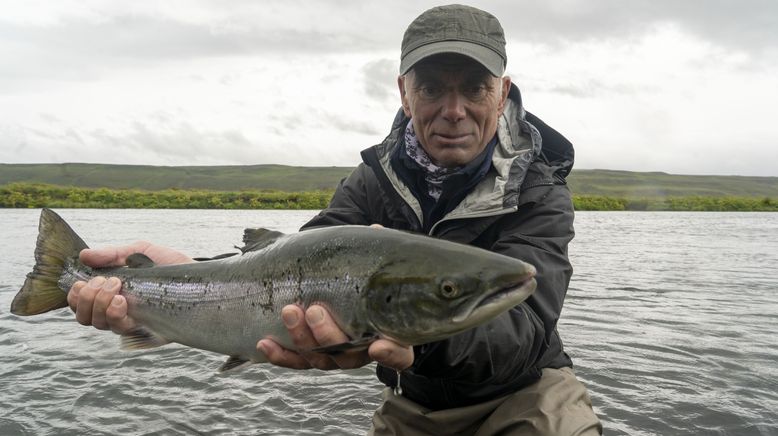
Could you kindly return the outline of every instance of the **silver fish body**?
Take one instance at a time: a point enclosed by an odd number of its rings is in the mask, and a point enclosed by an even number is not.
[[[43,209],[36,255],[36,266],[12,304],[12,312],[19,315],[30,315],[66,306],[66,293],[75,282],[99,275],[120,277],[123,283],[121,293],[127,298],[129,314],[143,327],[124,336],[123,345],[128,348],[146,348],[174,342],[231,356],[224,369],[265,361],[266,357],[255,348],[259,339],[270,337],[286,348],[295,348],[280,318],[281,308],[291,303],[306,307],[316,303],[325,307],[352,341],[330,351],[366,346],[374,337],[387,337],[411,346],[443,339],[485,322],[523,301],[535,290],[534,268],[524,262],[474,247],[401,231],[355,226],[328,227],[287,235],[265,230],[247,230],[244,254],[222,259],[180,265],[158,266],[140,254],[127,268],[91,269],[78,262],[78,252],[87,246],[62,219],[52,211]]]

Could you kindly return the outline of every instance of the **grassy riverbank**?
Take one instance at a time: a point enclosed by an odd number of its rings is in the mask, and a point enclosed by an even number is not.
[[[15,183],[0,187],[0,208],[136,208],[159,209],[320,209],[326,207],[333,191],[310,191],[295,193],[268,190],[264,191],[215,191],[168,189],[156,191],[99,188],[94,189],[38,184],[29,184]]]
[[[778,212],[778,199],[766,197],[762,198],[726,196],[722,197],[689,196],[673,197],[638,197],[632,198],[580,195],[574,195],[574,203],[576,210],[583,211],[739,211],[743,212],[761,211]]]
[[[326,207],[333,190],[323,190],[296,192],[287,192],[271,190],[253,191],[223,191],[168,189],[155,191],[99,188],[95,189],[39,184],[14,183],[0,186],[0,208],[127,208],[192,209],[320,209]],[[719,197],[693,196],[651,197],[631,197],[588,195],[574,195],[574,202],[576,210],[606,211],[778,211],[778,199],[766,197],[761,198],[733,196]]]

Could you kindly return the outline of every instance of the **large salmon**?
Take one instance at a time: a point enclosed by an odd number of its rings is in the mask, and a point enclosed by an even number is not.
[[[306,307],[315,303],[326,307],[352,341],[317,351],[334,352],[365,346],[378,337],[386,337],[408,345],[416,345],[444,339],[487,321],[525,300],[535,290],[534,267],[519,260],[474,247],[401,231],[355,226],[340,226],[310,230],[288,235],[264,229],[247,229],[241,255],[221,259],[179,265],[157,266],[142,254],[131,255],[125,268],[91,269],[78,260],[78,253],[88,245],[52,210],[42,209],[35,255],[36,264],[13,301],[11,311],[18,315],[34,315],[67,306],[66,293],[76,280],[87,280],[97,275],[120,277],[123,284],[121,291],[128,301],[128,313],[142,326],[121,337],[125,348],[148,348],[174,342],[231,356],[221,369],[225,370],[267,360],[255,347],[260,338],[271,337],[285,347],[294,348],[280,317],[280,309],[289,303]]]

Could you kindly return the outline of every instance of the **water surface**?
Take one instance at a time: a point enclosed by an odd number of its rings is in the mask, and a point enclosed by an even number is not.
[[[577,215],[577,236],[570,250],[575,271],[559,328],[580,379],[587,384],[608,435],[776,435],[778,429],[778,214],[754,213],[582,212]],[[277,435],[364,434],[380,398],[372,366],[350,371],[294,371],[258,364],[244,371],[217,375],[223,356],[173,344],[153,350],[129,352],[119,350],[116,336],[77,325],[67,309],[36,317],[20,318],[9,313],[10,303],[31,267],[39,210],[0,209],[0,243],[5,254],[0,262],[0,435],[139,434],[260,434]],[[315,213],[311,211],[59,210],[61,214],[90,246],[121,244],[144,239],[176,248],[196,257],[232,251],[241,241],[243,227],[266,227],[291,233]]]

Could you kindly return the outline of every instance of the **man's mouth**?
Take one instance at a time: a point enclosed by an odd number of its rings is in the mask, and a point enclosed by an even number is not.
[[[441,144],[446,145],[464,145],[469,139],[471,135],[469,134],[451,134],[435,133],[434,136]]]

